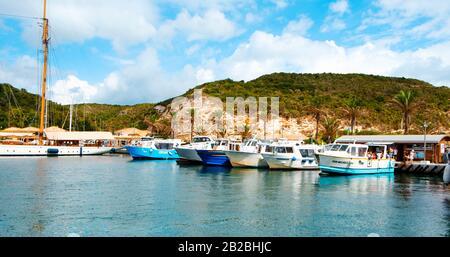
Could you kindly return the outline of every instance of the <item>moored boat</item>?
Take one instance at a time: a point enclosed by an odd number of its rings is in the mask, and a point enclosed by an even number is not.
[[[38,144],[38,142],[6,144],[0,144],[0,156],[71,156],[98,155],[109,153],[112,149],[111,144],[111,140],[113,140],[113,135],[109,132],[45,132],[46,140],[42,144]]]
[[[194,162],[202,162],[202,160],[198,154],[196,150],[210,150],[212,149],[214,144],[214,140],[211,138],[207,136],[194,136],[191,143],[187,145],[183,145],[175,148],[176,151],[180,158],[181,159]]]
[[[181,145],[181,140],[177,139],[155,139],[151,137],[145,137],[133,145],[129,145],[125,147],[130,155],[134,159],[178,159],[179,157],[175,149],[175,148]]]
[[[28,143],[17,141],[1,142],[0,147],[0,156],[45,156],[86,155],[96,155],[110,152],[112,148],[109,144],[101,141],[107,141],[112,139],[112,134],[108,132],[55,132],[57,137],[51,137],[49,132],[45,132],[45,117],[47,102],[46,96],[47,84],[47,71],[48,65],[49,43],[50,39],[49,34],[49,21],[46,15],[46,1],[44,1],[44,14],[42,20],[42,36],[43,58],[41,94],[40,101],[39,127],[37,136],[38,140],[34,142]],[[96,138],[94,133],[107,135],[107,138]],[[94,138],[85,138],[87,134],[94,135]]]
[[[226,139],[219,139],[215,141],[215,143],[212,150],[205,150],[197,149],[196,151],[201,159],[203,164],[207,165],[226,166],[231,166],[229,159],[226,155],[224,151],[227,150],[235,150],[240,147],[240,143]]]
[[[317,152],[320,147],[318,145],[304,144],[298,141],[288,141],[286,142],[278,143],[273,145],[273,151],[270,153],[263,153],[262,155],[264,159],[268,164],[270,169],[285,169],[298,170],[303,169],[308,170],[319,169],[318,163],[315,157],[315,153]]]
[[[387,153],[387,145],[383,144],[372,144],[333,144],[326,147],[323,152],[317,154],[319,158],[320,166],[320,170],[325,173],[346,175],[367,174],[390,173],[394,173],[395,160],[391,159]]]
[[[267,162],[263,159],[262,153],[272,152],[270,145],[273,142],[264,142],[256,139],[252,139],[247,141],[241,146],[239,151],[235,150],[230,150],[224,151],[230,162],[233,167],[243,167],[264,168],[268,166]]]

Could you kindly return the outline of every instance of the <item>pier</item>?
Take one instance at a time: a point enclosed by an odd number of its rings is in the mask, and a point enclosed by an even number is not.
[[[395,172],[408,173],[413,174],[434,175],[442,176],[443,175],[446,164],[440,163],[435,163],[413,162],[396,162],[395,168]]]

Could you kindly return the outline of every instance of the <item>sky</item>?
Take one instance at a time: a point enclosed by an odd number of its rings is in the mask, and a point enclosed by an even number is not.
[[[426,81],[436,86],[450,86],[450,1],[434,0],[340,0],[334,1],[314,0],[139,0],[47,0],[50,29],[49,95],[51,99],[64,104],[87,102],[118,104],[133,104],[159,101],[174,97],[199,84],[227,78],[248,81],[273,72],[317,73],[327,72],[340,73],[358,73],[415,78]],[[41,48],[41,20],[43,9],[43,0],[24,0],[18,1],[0,0],[0,80],[38,94],[42,59]]]

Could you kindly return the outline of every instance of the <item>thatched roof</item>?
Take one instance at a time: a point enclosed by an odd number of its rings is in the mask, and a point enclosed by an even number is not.
[[[115,135],[122,136],[138,136],[142,137],[143,136],[147,136],[150,132],[146,130],[142,130],[135,128],[126,128],[119,130],[115,131]]]
[[[46,128],[45,127],[44,132],[66,132],[66,130],[55,126],[53,126],[51,127]]]
[[[19,128],[15,127],[11,127],[3,130],[0,132],[8,132],[25,133],[36,133],[40,130],[37,128],[33,127]]]

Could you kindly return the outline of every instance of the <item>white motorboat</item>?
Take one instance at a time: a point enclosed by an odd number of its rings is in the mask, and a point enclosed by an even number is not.
[[[321,146],[309,144],[304,144],[300,141],[287,141],[285,142],[280,142],[272,145],[273,151],[270,153],[263,153],[262,155],[264,159],[268,164],[270,169],[307,169],[305,170],[319,169],[318,163],[316,159],[315,154]]]
[[[263,159],[262,153],[272,152],[270,145],[273,143],[269,141],[264,142],[256,139],[252,139],[247,141],[241,146],[239,150],[229,150],[225,151],[226,156],[229,158],[230,162],[233,167],[246,167],[261,168],[268,167],[267,162]]]
[[[196,150],[209,150],[213,149],[215,142],[213,139],[207,136],[194,136],[191,143],[175,148],[176,151],[181,159],[189,161],[200,162],[202,162],[202,160],[198,154]]]
[[[368,144],[337,144],[327,145],[323,152],[317,154],[319,157],[321,171],[326,173],[350,175],[361,174],[394,173],[395,161],[387,153],[387,144],[374,144],[370,143]]]

